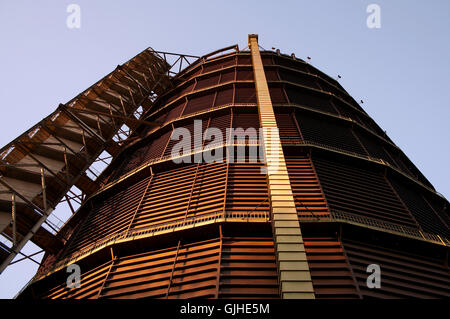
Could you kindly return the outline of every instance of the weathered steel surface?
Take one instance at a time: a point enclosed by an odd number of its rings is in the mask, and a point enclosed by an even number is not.
[[[449,202],[435,191],[429,182],[380,128],[336,81],[302,60],[275,52],[257,50],[260,57],[259,74],[266,84],[265,97],[273,110],[268,116],[259,117],[258,101],[251,52],[232,46],[205,56],[174,75],[172,88],[154,100],[146,99],[144,116],[131,124],[137,134],[115,148],[115,159],[98,179],[99,186],[61,231],[70,238],[59,253],[48,253],[35,279],[22,295],[46,298],[192,298],[280,298],[280,283],[287,282],[278,273],[279,243],[274,244],[279,226],[284,230],[287,223],[278,223],[273,233],[272,227],[278,203],[290,205],[289,224],[301,225],[303,242],[297,246],[296,257],[303,253],[302,265],[310,272],[308,292],[316,298],[448,297]],[[258,128],[268,124],[279,129],[276,150],[283,160],[281,184],[260,173],[264,163],[249,161],[249,147],[262,144],[256,139],[247,137],[244,141],[227,141],[226,128]],[[201,137],[209,127],[222,130],[223,143],[189,142],[191,150],[186,156],[192,159],[212,150],[222,151],[222,162],[177,164],[172,161],[181,157],[171,153],[177,141],[171,139],[176,128],[185,128],[192,136]],[[72,291],[65,286],[65,266],[75,262],[83,267],[82,288]],[[385,282],[380,290],[367,289],[367,266],[372,263],[380,264]],[[230,150],[245,145],[245,162],[230,162]],[[270,192],[273,185],[289,186],[288,197]],[[91,116],[85,123],[94,125],[93,119],[103,111],[95,109],[96,113],[74,112],[76,116]],[[57,129],[68,140],[74,136],[73,131]],[[139,78],[135,88],[145,89],[145,79]],[[82,160],[73,157],[74,165],[83,166]],[[202,125],[195,130],[194,120],[202,120]],[[96,141],[95,136],[86,141],[88,147]],[[23,174],[16,170],[10,170],[10,176]]]

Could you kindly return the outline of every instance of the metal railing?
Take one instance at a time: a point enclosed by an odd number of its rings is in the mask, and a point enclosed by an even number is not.
[[[345,150],[335,147],[317,142],[310,140],[298,141],[300,140],[285,140],[284,144],[285,143],[295,145],[315,146],[323,149],[330,150],[334,152],[359,158],[367,160],[386,166],[395,171],[406,177],[412,181],[417,184],[440,197],[446,200],[444,196],[428,186],[422,183],[416,176],[410,175],[404,172],[398,168],[387,162],[382,159],[373,157],[366,155]]]
[[[423,232],[416,228],[388,222],[377,219],[359,215],[339,210],[330,210],[330,215],[326,216],[323,215],[299,216],[300,222],[311,221],[311,222],[318,221],[324,222],[328,221],[333,222],[340,222],[354,224],[360,226],[373,228],[382,231],[386,231],[400,235],[422,240],[428,241],[442,245],[450,246],[450,241],[448,238],[442,237],[440,235]]]
[[[154,224],[147,227],[137,228],[114,234],[98,240],[61,260],[50,267],[42,267],[36,275],[34,280],[37,280],[46,275],[62,268],[69,264],[102,248],[113,244],[117,242],[124,241],[138,237],[150,237],[162,233],[167,233],[203,225],[224,222],[271,222],[271,215],[270,211],[263,210],[261,211],[221,211],[169,221]],[[387,231],[394,234],[435,243],[442,245],[450,246],[450,239],[434,234],[423,232],[416,228],[401,225],[338,210],[330,210],[330,215],[320,214],[313,214],[310,216],[300,215],[299,222],[339,222],[353,224],[359,226],[372,228],[381,231]]]
[[[162,232],[166,233],[188,228],[192,228],[202,224],[210,224],[229,221],[240,222],[270,222],[270,211],[219,211],[196,216],[189,217],[155,224],[147,227],[132,229],[123,232],[112,234],[96,241],[56,263],[50,267],[41,267],[35,277],[36,280],[47,273],[53,272],[84,256],[88,255],[101,248],[115,243],[119,241],[142,236],[149,237]]]
[[[239,146],[237,147],[249,146],[253,146],[255,147],[260,145],[258,139],[247,139],[242,143],[238,143],[233,141],[233,143],[221,142],[215,142],[195,148],[193,148],[188,152],[181,154],[160,156],[156,158],[151,159],[127,172],[102,185],[102,188],[95,193],[90,196],[90,200],[91,199],[101,193],[140,171],[153,165],[163,162],[189,157],[199,153],[202,153],[206,151],[211,151],[215,149],[225,148]],[[221,159],[225,163],[228,159],[226,156]]]

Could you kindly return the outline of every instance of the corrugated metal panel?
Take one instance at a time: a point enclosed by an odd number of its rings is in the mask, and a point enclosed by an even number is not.
[[[318,110],[319,111],[337,114],[331,102],[331,98],[323,94],[299,87],[295,87],[290,85],[286,85],[286,92],[290,103],[296,104]]]
[[[261,171],[262,164],[258,163],[236,163],[234,164],[229,164],[229,172],[227,186],[226,209],[228,211],[242,211],[246,212],[251,211],[269,211],[268,191],[266,177]]]
[[[274,64],[275,64],[288,67],[293,68],[306,73],[309,73],[309,67],[306,63],[295,60],[291,58],[280,56],[273,56],[274,60]]]
[[[138,206],[145,190],[149,182],[149,178],[146,178],[141,181],[117,193],[102,201],[95,203],[93,208],[90,212],[80,228],[70,240],[64,255],[67,255],[81,249],[86,246],[93,243],[97,240],[106,237],[111,234],[118,233],[127,229],[132,217]]]
[[[204,64],[203,73],[207,73],[212,71],[221,69],[228,66],[235,65],[236,63],[236,55],[234,55],[229,57],[223,58],[209,62]]]
[[[121,167],[114,176],[114,178],[117,178],[128,172],[149,161],[161,157],[168,142],[172,132],[171,131],[167,131],[159,135],[159,134],[153,137],[155,139],[148,142],[131,153],[127,159],[123,161]]]
[[[317,157],[313,157],[313,162],[330,208],[386,221],[405,225],[413,227],[418,227],[409,213],[399,200],[383,176],[379,173],[359,168],[354,167],[348,164],[342,164],[323,159]]]
[[[101,290],[104,281],[106,277],[111,266],[111,262],[108,262],[93,269],[86,272],[81,272],[80,283],[80,288],[69,289],[65,281],[59,285],[51,289],[43,295],[39,295],[38,297],[44,299],[94,299],[98,298],[99,291]]]
[[[342,123],[324,119],[316,115],[308,114],[305,112],[296,112],[297,121],[298,121],[303,138],[307,141],[311,141],[326,145],[334,148],[365,155],[367,154],[360,143],[355,137],[352,132],[352,128],[349,126],[344,126]],[[326,125],[324,125],[324,121],[326,121]]]
[[[220,270],[220,283],[219,298],[279,298],[277,271],[273,239],[269,237],[258,238],[246,237],[226,237],[223,239]]]
[[[413,255],[397,250],[393,250],[387,247],[371,245],[365,242],[344,239],[343,244],[358,283],[363,298],[437,298],[450,297],[450,274],[448,266],[445,266],[443,260],[437,260],[421,255]],[[368,289],[367,285],[367,277],[371,274],[367,272],[367,266],[371,264],[376,264],[380,266],[381,270],[381,288]]]
[[[235,103],[244,103],[242,104],[249,103],[256,103],[256,92],[254,86],[237,86],[235,90]]]
[[[219,83],[220,73],[213,73],[213,74],[206,76],[204,76],[198,79],[195,88],[195,90],[198,90],[213,86],[218,84]]]
[[[315,295],[317,299],[334,298],[360,298],[359,294],[357,284],[353,277],[351,269],[344,252],[341,243],[337,238],[331,237],[322,238],[304,237],[304,243],[308,262],[311,273]]]
[[[280,77],[282,80],[302,85],[307,87],[311,87],[316,89],[320,89],[320,87],[317,82],[317,78],[311,75],[282,68],[280,68],[279,71]]]
[[[298,125],[293,112],[287,113],[278,113],[278,112],[274,115],[276,116],[277,124],[279,130],[280,138],[282,143],[297,143],[302,141],[302,139]]]
[[[248,68],[242,69],[244,68],[239,68],[237,71],[236,79],[239,81],[253,81],[253,73],[251,68],[246,69]]]
[[[212,116],[210,121],[209,128],[215,128],[219,129],[222,133],[222,139],[224,143],[227,141],[227,128],[231,127],[231,110],[227,110],[223,113],[217,114],[216,116]],[[210,142],[209,141],[205,143],[205,145],[216,142],[214,140]]]
[[[214,296],[216,290],[217,272],[220,244],[218,239],[191,244],[182,245],[132,256],[119,258],[115,261],[101,294],[101,298],[179,298],[210,297]]]
[[[288,103],[286,96],[284,92],[284,88],[282,87],[277,87],[272,85],[272,86],[269,87],[270,98],[271,98],[273,104],[284,104]]]
[[[188,101],[188,103],[183,113],[183,115],[184,115],[196,112],[207,109],[213,106],[214,98],[214,92],[208,92],[205,94],[197,95],[193,96],[189,96]]]
[[[388,179],[398,194],[420,225],[422,229],[426,232],[434,234],[438,234],[445,237],[450,238],[450,230],[439,217],[419,192],[401,182],[393,177]]]
[[[286,156],[286,162],[297,211],[299,218],[309,218],[313,217],[317,218],[330,216],[329,210],[323,193],[318,179],[311,161],[308,156]]]
[[[236,69],[234,68],[230,69],[228,69],[221,72],[220,83],[227,83],[233,81],[234,81],[235,77]]]
[[[230,104],[233,102],[233,88],[231,87],[226,87],[219,90],[218,90],[214,105],[215,106],[219,106],[223,105]]]

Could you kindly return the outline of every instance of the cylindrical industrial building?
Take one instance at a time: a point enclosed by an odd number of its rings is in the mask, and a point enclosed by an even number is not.
[[[100,189],[90,196],[60,231],[68,239],[61,250],[46,254],[37,275],[21,294],[20,298],[362,298],[435,298],[450,297],[449,252],[450,241],[449,204],[386,134],[337,81],[295,56],[259,49],[256,36],[250,35],[248,51],[236,47],[204,56],[171,78],[172,85],[147,108],[142,119],[155,125],[141,124],[99,178]],[[81,271],[80,288],[67,287],[67,266],[77,264]]]

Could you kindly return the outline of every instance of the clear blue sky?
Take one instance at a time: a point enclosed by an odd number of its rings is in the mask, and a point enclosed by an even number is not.
[[[331,76],[341,75],[340,83],[357,100],[364,99],[363,107],[427,177],[439,192],[450,198],[450,126],[450,1],[400,1],[359,0],[337,1],[263,1],[213,1],[145,1],[119,0],[115,1],[45,0],[34,1],[0,0],[0,145],[4,145],[54,110],[60,102],[66,102],[116,67],[150,45],[157,50],[199,55],[236,43],[242,48],[246,46],[248,33],[258,33],[260,45],[268,49],[275,47],[288,54],[294,52],[299,58],[312,57],[312,64]],[[0,298],[11,298],[31,277],[37,269],[29,261],[5,272],[0,278]],[[66,26],[67,6],[72,3],[81,5],[81,29],[70,29]],[[368,29],[366,8],[373,2],[381,7],[381,29]]]

